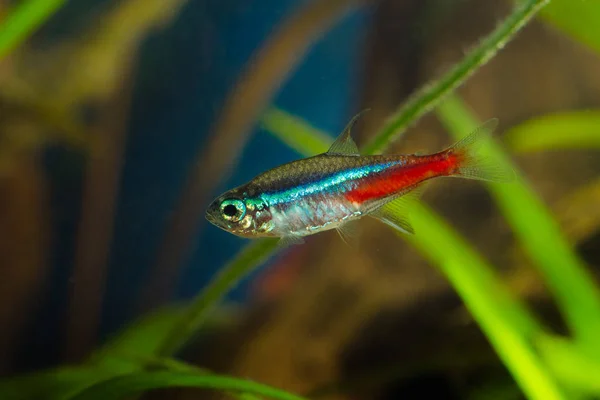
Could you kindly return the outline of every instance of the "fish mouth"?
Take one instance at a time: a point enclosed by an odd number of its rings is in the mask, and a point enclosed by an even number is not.
[[[208,210],[205,214],[205,218],[212,224],[216,227],[223,230],[227,232],[231,232],[231,228],[225,225],[222,220],[213,213],[209,212]]]
[[[205,218],[211,223],[215,225],[217,225],[217,221],[213,214],[208,210],[207,210],[205,214]]]

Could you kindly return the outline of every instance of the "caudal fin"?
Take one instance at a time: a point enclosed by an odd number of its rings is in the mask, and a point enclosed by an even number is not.
[[[487,157],[477,154],[477,151],[484,142],[492,135],[498,124],[498,120],[494,118],[484,123],[467,136],[446,150],[456,156],[456,168],[450,176],[493,182],[505,183],[514,180],[515,174],[513,170],[509,167],[504,165],[500,162]]]

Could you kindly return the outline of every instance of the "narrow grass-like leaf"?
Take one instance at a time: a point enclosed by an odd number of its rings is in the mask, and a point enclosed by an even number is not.
[[[172,307],[156,313],[133,324],[127,329],[98,350],[85,365],[63,367],[12,378],[8,378],[0,381],[0,399],[7,400],[27,400],[34,399],[55,400],[67,398],[95,384],[126,374],[142,370],[147,367],[190,373],[208,373],[201,369],[174,359],[164,358],[158,358],[154,356],[158,344],[162,342],[166,334],[176,321],[180,318],[182,309]]]
[[[509,129],[503,136],[503,141],[511,151],[521,153],[560,149],[577,149],[600,148],[600,111],[591,110],[589,111],[575,111],[552,114],[534,118]]]
[[[461,237],[442,221],[440,217],[423,205],[411,210],[411,220],[417,234],[404,238],[410,241],[428,259],[444,273],[463,300],[465,304],[525,394],[531,399],[566,399],[559,386],[552,378],[547,368],[535,353],[528,340],[529,336],[543,330],[519,302],[511,298],[499,279],[485,261],[479,257]]]
[[[520,30],[543,6],[547,4],[549,0],[525,0],[516,6],[515,10],[486,37],[452,69],[438,80],[424,87],[408,99],[395,113],[390,116],[384,126],[365,148],[365,153],[373,154],[383,152],[392,141],[397,139],[408,126],[440,103],[446,95],[463,83],[479,68],[486,63],[517,34]]]
[[[90,386],[106,379],[114,378],[117,375],[111,371],[88,366],[76,367],[69,366],[10,378],[6,378],[0,381],[0,399],[5,400],[60,400],[68,398]]]
[[[536,344],[543,358],[551,370],[559,380],[564,382],[567,386],[575,388],[588,393],[594,393],[600,396],[600,360],[594,358],[573,343],[566,339],[547,335],[543,335],[536,340]]]
[[[490,191],[504,215],[513,228],[514,232],[528,255],[535,263],[544,276],[566,320],[577,339],[589,349],[600,355],[600,293],[586,267],[573,251],[561,233],[557,224],[542,202],[527,184],[525,179],[517,173],[518,177],[513,184],[488,184]],[[480,124],[459,98],[454,96],[447,99],[438,109],[438,116],[457,140]],[[482,149],[482,154],[491,156],[499,163],[507,165],[516,170],[510,159],[498,145],[491,141]]]
[[[227,264],[193,302],[174,325],[165,339],[159,347],[158,354],[162,356],[168,356],[176,352],[192,338],[206,318],[208,314],[212,309],[240,280],[268,258],[276,250],[278,241],[274,239],[261,239],[250,243]]]
[[[11,9],[5,19],[0,22],[0,60],[22,42],[51,16],[67,1],[63,0],[23,0]]]
[[[154,313],[149,316],[138,321],[119,334],[94,353],[90,360],[91,364],[99,366],[123,373],[131,372],[142,369],[147,358],[155,355],[159,347],[165,340],[174,325],[181,319],[183,312],[183,307],[170,307]]]
[[[446,275],[488,337],[494,348],[510,370],[522,389],[532,399],[564,399],[563,394],[529,344],[528,338],[543,332],[543,328],[521,303],[512,298],[504,288],[493,270],[460,236],[444,223],[442,219],[424,205],[419,204],[410,209],[411,222],[416,230],[416,235],[399,234],[401,238],[407,240]],[[282,117],[285,113],[280,110],[267,112],[264,125],[277,137],[298,144],[294,149],[307,157],[321,152],[328,147],[332,139],[318,143],[302,140],[305,135],[310,135],[311,130],[303,131],[306,123],[290,115],[285,116],[286,124],[280,126],[272,123],[275,119],[271,116]]]
[[[11,378],[0,379],[0,400],[64,400],[79,396],[83,392],[87,393],[95,385],[103,386],[103,383],[111,381],[118,377],[125,376],[132,376],[131,372],[123,373],[122,368],[112,369],[110,365],[94,366],[84,365],[57,368]],[[212,374],[210,372],[174,359],[164,359],[157,362],[145,360],[138,365],[152,366],[159,369],[163,372],[167,371],[172,374],[176,373],[195,376]],[[240,393],[236,391],[226,391],[232,398],[248,400],[257,400],[257,396],[247,393]]]
[[[265,112],[261,120],[262,126],[268,131],[272,132],[285,131],[286,135],[277,135],[280,140],[291,148],[296,150],[301,149],[310,149],[313,154],[325,153],[328,149],[328,145],[332,142],[332,138],[328,134],[316,129],[302,120],[293,116],[286,112],[277,108],[272,107]]]
[[[163,371],[161,372],[141,372],[115,378],[92,386],[74,396],[68,398],[68,400],[119,400],[129,395],[140,393],[144,391],[165,388],[185,387],[237,392],[261,396],[277,400],[303,400],[303,398],[272,387],[256,383],[251,381],[216,375],[200,375]]]
[[[600,31],[596,25],[600,19],[600,2],[596,1],[582,0],[554,0],[539,14],[548,22],[569,35],[576,40],[582,43],[597,52],[600,52]]]

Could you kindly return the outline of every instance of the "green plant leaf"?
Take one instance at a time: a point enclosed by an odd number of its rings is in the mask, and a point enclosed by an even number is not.
[[[93,354],[85,365],[59,368],[7,379],[0,381],[0,399],[14,400],[39,399],[51,400],[67,398],[95,384],[124,374],[142,370],[147,367],[151,367],[198,374],[207,372],[196,367],[173,359],[160,359],[155,356],[158,345],[162,342],[173,325],[182,316],[182,308],[176,307],[170,307],[155,313],[133,324],[106,344]]]
[[[408,126],[440,103],[446,95],[466,81],[475,71],[486,63],[516,35],[536,14],[540,10],[547,4],[549,0],[528,0],[519,2],[514,11],[485,38],[455,66],[438,80],[424,87],[408,99],[395,113],[390,116],[384,126],[367,145],[363,151],[367,154],[381,153],[392,141],[397,139]]]
[[[304,121],[295,117],[284,111],[277,108],[269,108],[263,115],[261,119],[262,127],[266,130],[272,132],[285,132],[284,135],[277,135],[278,139],[291,148],[303,154],[319,154],[327,151],[332,140],[331,136],[321,131],[316,129]]]
[[[600,19],[600,2],[596,1],[582,0],[553,0],[540,14],[543,18],[551,24],[569,35],[574,39],[582,43],[597,52],[600,52],[600,31],[596,25]]]
[[[559,149],[584,149],[600,147],[600,111],[591,110],[589,111],[574,111],[552,114],[534,118],[509,129],[503,136],[503,141],[511,151],[521,153]]]
[[[173,374],[200,376],[205,375],[214,375],[209,371],[197,367],[174,359],[142,358],[138,360],[134,358],[114,361],[110,356],[108,362],[102,360],[93,365],[63,367],[0,380],[0,400],[60,400],[69,399],[76,396],[80,396],[82,392],[88,393],[92,386],[96,385],[104,387],[105,383],[112,382],[119,377],[130,377],[137,372],[141,372],[143,367],[152,367],[158,372]],[[250,393],[229,392],[231,396],[238,399],[258,399]]]
[[[276,249],[278,243],[278,239],[262,239],[251,242],[226,265],[194,301],[188,306],[183,314],[173,325],[165,338],[161,342],[157,352],[161,356],[168,356],[176,352],[194,336],[214,306],[246,275],[269,258]]]
[[[96,383],[116,376],[113,372],[92,367],[63,367],[55,369],[5,379],[0,382],[0,399],[5,400],[60,400],[67,398]]]
[[[527,311],[524,306],[510,296],[499,278],[488,264],[454,231],[436,214],[423,205],[411,210],[411,220],[417,234],[408,237],[400,236],[409,241],[428,259],[444,273],[488,338],[494,348],[524,392],[532,399],[566,399],[560,388],[551,377],[546,367],[537,356],[529,344],[528,336],[544,330]]]
[[[594,284],[594,280],[583,263],[572,250],[560,231],[555,220],[531,188],[526,184],[526,180],[517,173],[518,177],[513,184],[497,184],[491,183],[487,185],[496,202],[528,255],[545,278],[567,322],[578,340],[588,349],[600,354],[600,293]],[[480,124],[459,98],[452,95],[436,110],[439,118],[457,140],[461,138]],[[503,150],[491,140],[481,150],[482,155],[488,154],[499,163],[508,166],[516,171],[516,167]]]
[[[183,314],[183,307],[169,307],[154,313],[132,324],[106,344],[91,357],[90,362],[95,365],[117,372],[124,373],[132,372],[144,368],[143,362],[148,361],[158,352],[159,347],[164,341],[174,325],[180,320]]]
[[[0,60],[13,49],[19,45],[61,7],[67,1],[63,0],[23,0],[11,9],[6,17],[0,24]]]
[[[600,395],[600,360],[591,356],[574,343],[566,339],[548,335],[543,335],[536,339],[536,344],[545,361],[557,378],[569,386],[588,393],[594,393]]]
[[[143,370],[148,367],[179,372],[199,374],[208,372],[194,366],[176,360],[160,358],[155,356],[159,344],[163,342],[172,327],[182,314],[182,307],[169,307],[140,320],[130,326],[93,354],[85,365],[53,369],[0,381],[0,399],[15,400],[45,399],[50,400],[67,398],[93,385],[125,374]]]
[[[422,255],[443,272],[462,298],[465,304],[486,334],[499,355],[511,371],[522,389],[533,399],[564,399],[562,392],[529,344],[528,338],[545,331],[524,306],[510,296],[489,264],[477,254],[475,250],[438,216],[425,205],[417,204],[410,209],[410,220],[416,231],[415,235],[398,234],[401,238],[408,241],[420,251]],[[280,110],[271,109],[264,115],[263,125],[278,138],[297,145],[294,149],[305,156],[317,154],[328,148],[332,139],[325,139],[306,141],[304,137],[312,135],[312,130],[305,130],[307,123]],[[281,120],[286,123],[278,124]]]
[[[275,388],[249,381],[225,376],[213,375],[200,375],[185,373],[161,371],[163,372],[143,372],[130,374],[99,383],[67,399],[72,400],[113,400],[121,399],[128,395],[132,395],[149,390],[165,388],[184,387],[210,389],[250,394],[278,400],[303,400],[303,398]]]

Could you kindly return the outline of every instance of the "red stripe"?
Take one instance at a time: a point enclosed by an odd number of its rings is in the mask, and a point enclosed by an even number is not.
[[[361,204],[366,201],[386,197],[427,179],[439,176],[448,175],[453,171],[457,161],[456,155],[448,157],[439,155],[433,155],[426,157],[418,157],[418,161],[401,167],[393,167],[375,177],[365,179],[363,184],[351,191],[345,194],[346,199],[352,202]]]

